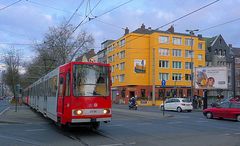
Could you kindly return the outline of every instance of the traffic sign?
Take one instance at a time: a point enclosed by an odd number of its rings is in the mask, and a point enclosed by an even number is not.
[[[165,87],[166,85],[166,80],[162,80],[162,87]]]

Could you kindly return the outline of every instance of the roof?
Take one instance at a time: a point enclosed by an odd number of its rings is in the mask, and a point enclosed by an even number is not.
[[[232,50],[232,51],[235,56],[239,56],[240,58],[240,48],[233,47]]]
[[[146,34],[159,33],[172,34],[186,36],[192,36],[199,37],[197,36],[186,33],[182,33],[174,32],[174,28],[172,25],[168,30],[164,31],[157,29],[151,29],[151,27],[150,27],[146,29],[144,24],[141,24],[143,25],[139,28],[131,32],[131,33]]]
[[[206,48],[207,48],[213,45],[218,36],[213,36],[215,37],[207,38],[209,37],[204,37],[204,39],[206,43]]]

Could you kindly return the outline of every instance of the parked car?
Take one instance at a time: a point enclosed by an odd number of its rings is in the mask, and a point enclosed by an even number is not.
[[[227,101],[229,102],[225,102],[221,103],[215,107],[205,109],[204,111],[203,109],[203,113],[208,119],[215,118],[232,119],[239,121],[240,123],[240,102],[232,101]]]
[[[160,106],[161,110],[171,110],[179,112],[186,111],[191,112],[193,108],[192,103],[191,101],[185,98],[169,98],[171,99],[167,99],[164,104],[165,105],[161,104]]]

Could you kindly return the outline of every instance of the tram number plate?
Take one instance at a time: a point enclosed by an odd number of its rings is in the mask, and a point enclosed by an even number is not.
[[[96,114],[97,112],[97,110],[90,110],[89,113],[92,114]]]

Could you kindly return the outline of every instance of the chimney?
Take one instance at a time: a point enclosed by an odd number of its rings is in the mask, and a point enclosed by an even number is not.
[[[174,26],[172,24],[171,26],[167,31],[171,33],[174,33]]]
[[[143,30],[145,30],[145,25],[143,23],[141,26],[142,31]]]
[[[125,29],[125,34],[123,35],[129,34],[129,30],[127,26]]]
[[[231,48],[232,48],[232,44],[227,45]]]
[[[201,39],[202,39],[202,34],[198,34],[198,38]]]

